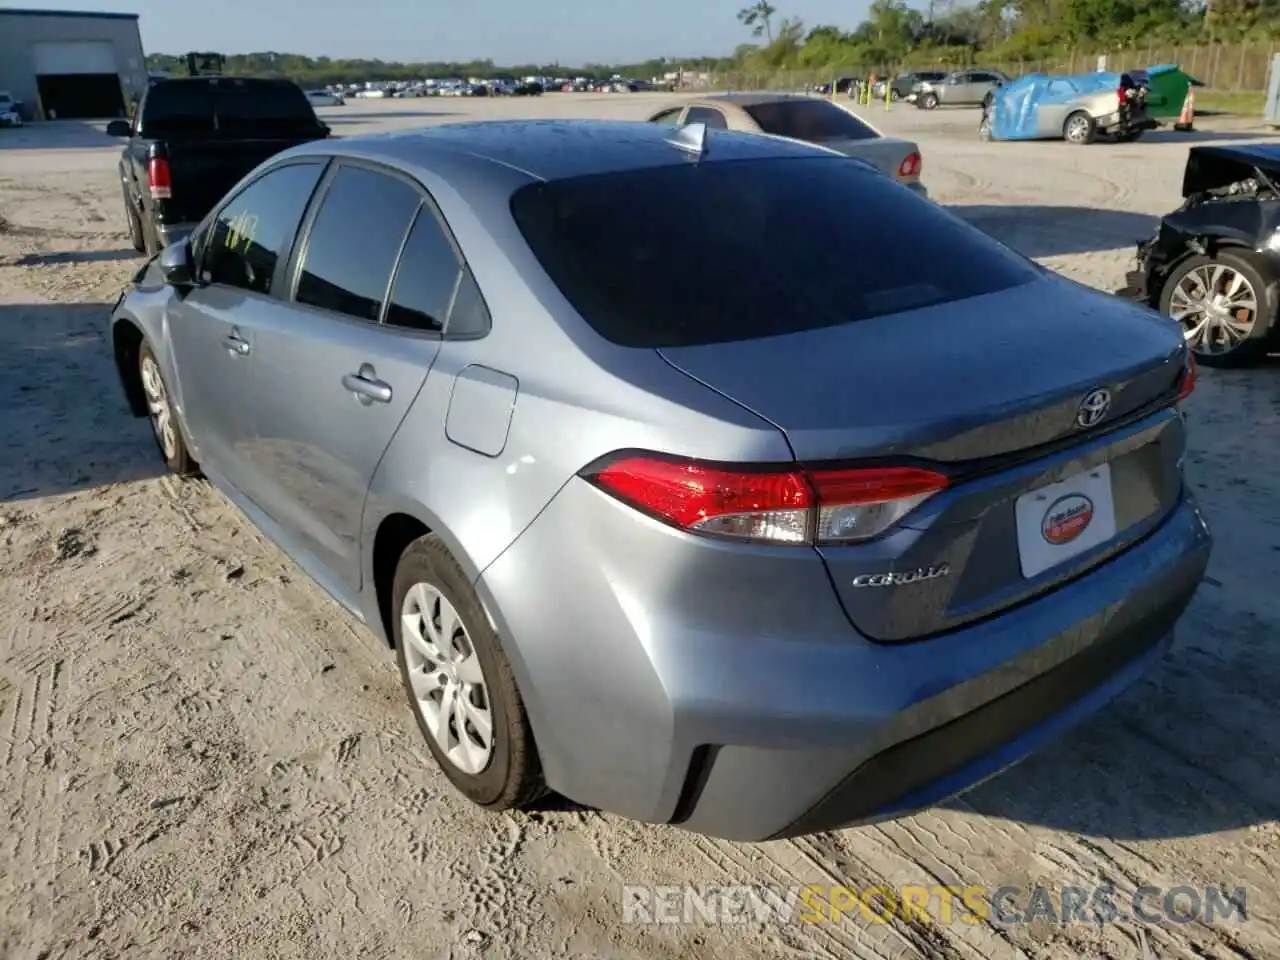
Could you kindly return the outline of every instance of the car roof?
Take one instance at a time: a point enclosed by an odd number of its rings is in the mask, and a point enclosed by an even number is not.
[[[372,160],[385,159],[401,166],[430,168],[433,156],[450,155],[485,159],[528,175],[531,179],[550,180],[672,165],[692,161],[693,155],[670,142],[675,131],[671,126],[633,121],[562,120],[528,120],[455,123],[407,131],[316,141],[288,151],[293,155],[317,154],[357,156]],[[831,156],[828,150],[797,142],[713,129],[707,133],[707,149],[696,162],[712,163],[736,160],[798,158]]]

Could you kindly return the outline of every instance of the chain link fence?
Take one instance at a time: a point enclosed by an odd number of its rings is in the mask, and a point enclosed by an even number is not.
[[[907,69],[960,69],[970,66],[994,68],[1015,77],[1034,72],[1050,74],[1078,74],[1096,71],[1099,56],[1107,56],[1107,70],[1121,71],[1169,63],[1179,64],[1183,70],[1204,83],[1207,89],[1228,92],[1265,92],[1272,58],[1280,49],[1280,43],[1265,42],[1188,46],[1150,46],[1118,51],[1098,51],[1078,50],[1051,58],[1011,60],[978,56],[967,63],[940,64],[921,58],[911,58],[899,64],[862,64],[816,70],[788,69],[773,71],[736,71],[707,73],[690,78],[689,88],[742,91],[802,91],[838,78],[895,75]]]

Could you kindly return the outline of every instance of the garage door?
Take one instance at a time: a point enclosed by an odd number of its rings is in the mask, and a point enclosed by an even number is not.
[[[36,75],[100,74],[118,74],[112,43],[108,41],[71,41],[67,42],[40,42],[32,45],[32,54]]]

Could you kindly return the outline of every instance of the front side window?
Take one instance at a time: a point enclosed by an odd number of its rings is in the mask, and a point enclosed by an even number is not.
[[[1042,276],[1033,264],[958,218],[853,159],[820,157],[685,164],[531,184],[516,191],[511,204],[514,219],[537,259],[580,316],[603,338],[623,346],[662,348],[747,340],[834,326],[957,301],[1031,282]]]
[[[304,212],[324,169],[324,162],[289,164],[275,168],[250,184],[224,206],[197,240],[203,279],[207,282],[226,285],[265,295],[272,293],[277,265],[282,257],[287,257]]]
[[[325,193],[309,234],[294,299],[299,303],[370,322],[378,321],[394,265],[410,224],[420,205],[420,195],[410,184],[396,177],[358,166],[343,166],[338,170]]]

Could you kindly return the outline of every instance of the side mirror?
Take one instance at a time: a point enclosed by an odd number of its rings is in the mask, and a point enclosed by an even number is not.
[[[130,122],[123,120],[114,120],[109,122],[105,130],[107,135],[113,137],[123,137],[127,138],[132,136],[132,128]]]
[[[188,288],[196,285],[192,253],[189,241],[185,239],[168,246],[159,254],[158,265],[165,283],[176,288]]]

